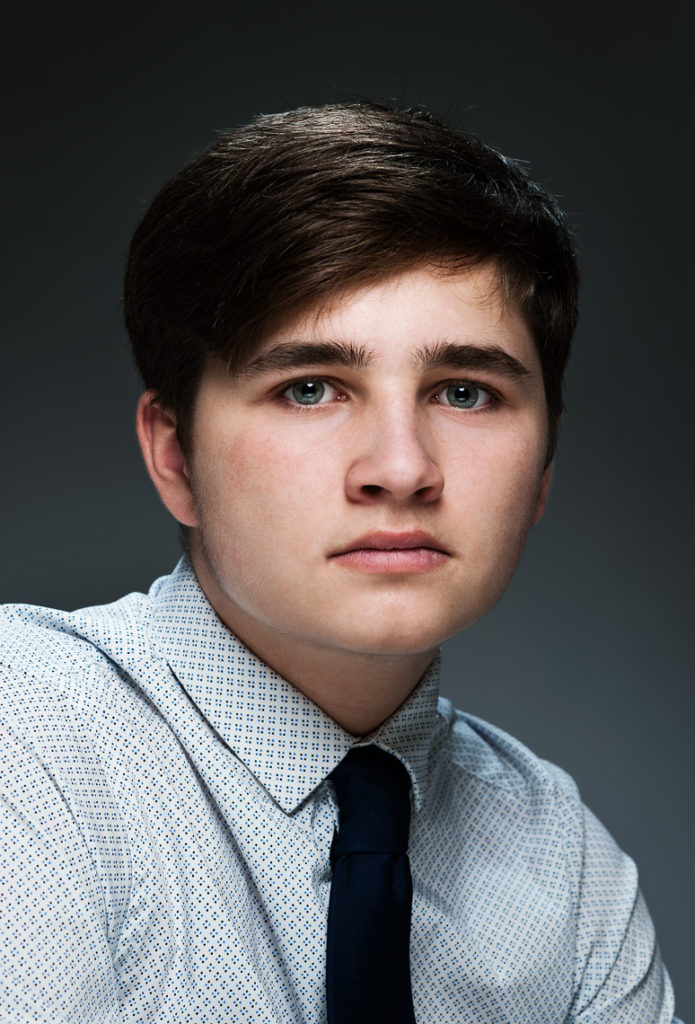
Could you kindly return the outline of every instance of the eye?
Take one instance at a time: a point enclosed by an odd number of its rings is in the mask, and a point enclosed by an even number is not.
[[[282,397],[292,404],[296,404],[304,406],[312,406],[321,403],[324,398],[330,399],[335,397],[335,388],[322,379],[314,378],[306,378],[293,383],[282,392]]]
[[[485,407],[491,403],[492,397],[488,391],[471,382],[462,381],[449,384],[436,395],[436,399],[439,404],[458,409],[472,409]]]

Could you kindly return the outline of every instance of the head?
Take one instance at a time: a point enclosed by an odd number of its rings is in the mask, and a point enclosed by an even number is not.
[[[522,168],[469,133],[452,130],[424,110],[396,109],[376,102],[326,104],[262,117],[220,139],[188,164],[158,193],[133,236],[125,280],[125,318],[136,361],[145,384],[174,415],[183,452],[189,453],[196,396],[205,365],[212,357],[233,372],[247,361],[262,338],[283,322],[330,303],[333,297],[425,263],[457,270],[494,260],[501,294],[519,310],[533,337],[542,366],[548,418],[548,463],[553,457],[562,407],[562,379],[577,318],[578,271],[572,239],[556,201],[530,180]]]
[[[138,426],[148,468],[167,507],[191,532],[194,565],[208,598],[225,622],[263,658],[292,679],[288,651],[297,653],[297,675],[306,680],[306,650],[426,659],[442,640],[477,620],[500,597],[516,565],[527,531],[542,511],[562,403],[561,382],[576,319],[577,271],[571,239],[556,205],[518,167],[473,137],[452,131],[424,113],[361,103],[332,105],[259,118],[199,155],[158,194],[135,234],[126,276],[126,319],[145,385]]]

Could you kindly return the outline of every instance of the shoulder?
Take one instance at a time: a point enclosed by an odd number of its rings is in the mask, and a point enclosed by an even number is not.
[[[446,725],[441,734],[438,764],[439,784],[458,806],[479,807],[483,820],[505,828],[510,836],[516,835],[520,842],[535,838],[544,845],[551,838],[557,849],[562,848],[573,863],[574,870],[579,870],[585,838],[586,814],[577,785],[567,772],[537,755],[520,741],[500,728],[477,717],[454,709],[449,701],[442,698],[438,708]]]
[[[131,593],[112,603],[67,611],[26,604],[9,604],[0,606],[0,701],[10,701],[19,684],[24,694],[30,689],[37,697],[42,692],[56,696],[71,694],[75,700],[86,699],[104,690],[123,673],[125,663],[151,660],[151,594]]]
[[[151,663],[153,657],[149,626],[150,600],[146,594],[130,594],[111,604],[80,609],[70,612],[30,605],[7,605],[0,607],[0,720],[22,745],[46,764],[83,748],[88,735],[93,752],[99,748],[98,739],[124,725],[133,688],[134,665]]]
[[[454,709],[448,700],[440,698],[439,711],[447,726],[444,733],[446,758],[453,769],[491,787],[496,787],[520,798],[540,797],[544,793],[554,794],[565,800],[580,801],[577,787],[570,775],[561,768],[538,756],[520,741],[500,728],[473,715]]]
[[[484,911],[503,906],[494,947],[502,953],[508,947],[510,964],[519,951],[509,945],[519,933],[528,936],[528,954],[538,954],[544,966],[551,962],[564,936],[572,948],[572,1006],[566,1020],[674,1021],[672,990],[658,952],[652,923],[640,892],[636,867],[590,810],[583,805],[576,783],[565,771],[533,753],[527,746],[501,729],[474,716],[454,710],[449,702],[441,699],[439,709],[443,722],[434,778],[436,782],[432,814],[439,817],[446,836],[446,871],[458,864],[462,881],[460,903],[465,906],[473,889],[484,892]],[[427,855],[431,861],[433,845],[428,835]]]
[[[135,836],[139,834],[137,803],[143,754],[149,749],[160,750],[167,740],[167,729],[152,702],[143,693],[142,681],[147,674],[164,675],[165,665],[157,651],[151,619],[156,582],[149,595],[132,593],[111,604],[67,611],[28,605],[0,606],[0,804],[4,810],[6,835],[16,835],[16,842],[35,844],[47,863],[82,863],[80,878],[94,886],[90,865],[104,865],[102,882],[117,893]]]

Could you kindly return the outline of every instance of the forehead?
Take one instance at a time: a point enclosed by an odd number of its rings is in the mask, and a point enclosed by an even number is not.
[[[365,286],[346,289],[328,300],[321,301],[279,324],[263,337],[244,365],[253,365],[259,358],[285,344],[298,342],[320,345],[325,342],[337,342],[358,347],[363,354],[363,365],[378,365],[381,360],[397,355],[415,363],[424,348],[451,343],[501,348],[531,364],[531,370],[538,364],[536,347],[524,319],[515,302],[507,295],[496,266],[489,262],[464,271],[452,271],[426,265],[407,270]]]

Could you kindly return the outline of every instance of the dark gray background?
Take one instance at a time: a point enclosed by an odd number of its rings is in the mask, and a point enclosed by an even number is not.
[[[573,774],[589,804],[636,860],[683,1017],[695,1019],[692,955],[694,836],[692,789],[694,773],[690,642],[693,516],[691,459],[693,390],[691,216],[693,179],[691,39],[685,4],[663,3],[642,12],[629,4],[570,7],[524,3],[362,2],[337,6],[311,0],[300,8],[122,1],[117,4],[30,4],[12,14],[3,64],[12,98],[5,162],[10,241],[4,274],[2,575],[0,599],[72,607],[114,599],[170,570],[178,554],[175,525],[162,510],[141,465],[132,424],[138,388],[120,320],[120,277],[129,237],[145,205],[166,178],[223,130],[262,112],[361,94],[394,96],[425,104],[475,131],[510,155],[529,160],[535,177],[560,196],[576,224],[585,272],[582,319],[569,374],[567,407],[549,512],[534,532],[510,592],[484,622],[449,644],[443,690],[459,705],[500,725]]]

